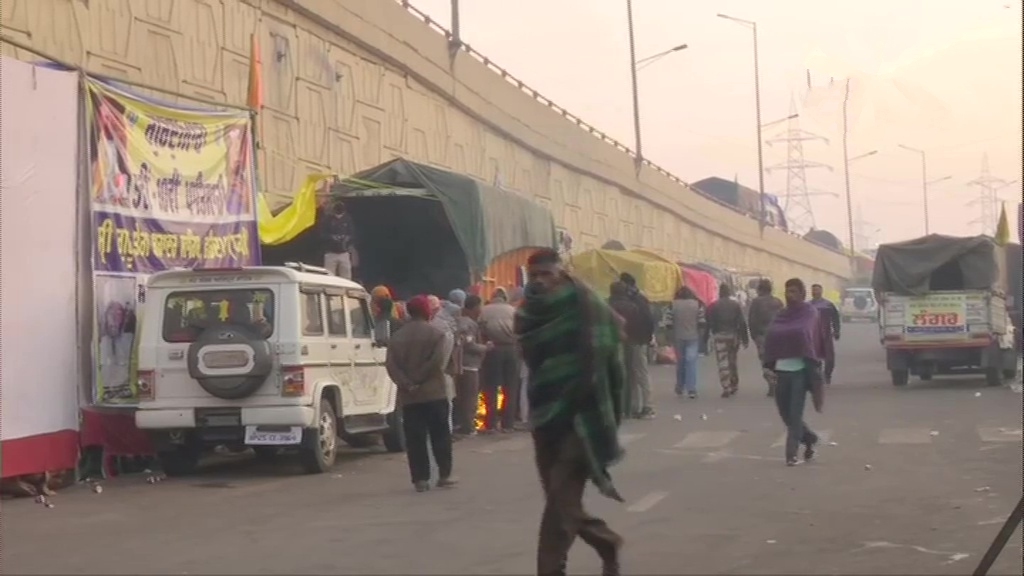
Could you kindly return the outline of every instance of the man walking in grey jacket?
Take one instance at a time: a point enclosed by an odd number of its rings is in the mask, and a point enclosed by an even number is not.
[[[777,313],[782,310],[784,306],[783,302],[772,294],[773,288],[771,281],[767,279],[761,279],[757,286],[757,296],[751,301],[748,312],[748,322],[750,337],[754,341],[762,367],[763,377],[768,386],[767,396],[774,397],[777,382],[776,371],[763,367],[764,339],[768,328]]]

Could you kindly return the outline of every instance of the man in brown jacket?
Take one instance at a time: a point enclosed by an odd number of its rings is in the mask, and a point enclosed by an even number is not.
[[[453,460],[451,430],[449,424],[449,402],[446,387],[445,368],[448,360],[446,333],[430,323],[430,307],[427,297],[417,296],[406,303],[410,321],[394,334],[388,344],[386,363],[387,372],[398,388],[398,399],[403,411],[403,427],[406,439],[407,457],[412,481],[416,490],[422,493],[430,488],[431,471],[429,450],[432,450],[439,469],[438,487],[452,487],[456,482],[452,475]]]

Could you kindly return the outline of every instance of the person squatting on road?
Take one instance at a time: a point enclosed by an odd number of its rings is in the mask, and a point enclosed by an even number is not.
[[[749,334],[742,306],[731,297],[731,288],[726,284],[721,284],[719,292],[719,299],[708,308],[707,315],[708,328],[713,340],[720,382],[723,390],[722,398],[734,396],[738,391],[739,379],[737,358],[739,347],[747,348],[749,344]]]
[[[456,340],[462,351],[461,358],[461,370],[456,379],[455,414],[454,421],[457,433],[463,436],[476,435],[476,425],[477,403],[479,392],[479,371],[486,353],[493,345],[483,343],[477,322],[483,304],[479,296],[472,295],[465,298],[461,315],[457,319]]]
[[[431,307],[427,296],[416,296],[407,303],[409,321],[392,336],[387,349],[386,366],[388,374],[398,388],[398,400],[403,411],[403,428],[406,438],[407,458],[413,485],[419,493],[430,489],[431,472],[430,457],[428,450],[432,450],[439,472],[438,487],[451,487],[457,482],[452,475],[453,455],[449,415],[450,409],[445,370],[450,356],[450,345],[444,331],[431,323]]]
[[[678,290],[672,303],[670,320],[676,357],[676,375],[675,394],[680,397],[685,394],[691,399],[697,398],[699,344],[706,322],[704,310],[692,289],[684,286]]]
[[[654,410],[651,404],[651,395],[647,362],[648,346],[653,336],[653,316],[648,308],[644,311],[644,304],[630,295],[629,286],[620,280],[610,284],[610,297],[607,304],[625,321],[624,330],[626,337],[623,348],[627,381],[624,402],[626,416],[644,419],[654,418]]]
[[[776,315],[768,329],[765,339],[763,365],[775,371],[777,378],[775,401],[780,415],[787,429],[785,448],[786,465],[792,466],[798,464],[797,455],[801,443],[804,447],[804,461],[813,459],[819,438],[806,424],[803,419],[806,397],[810,391],[815,409],[820,412],[823,406],[822,344],[823,334],[817,309],[806,301],[806,288],[800,279],[795,278],[787,281],[785,287],[786,306]]]
[[[602,494],[622,502],[607,469],[622,458],[624,452],[618,439],[618,429],[621,419],[625,375],[620,352],[620,333],[611,308],[583,283],[564,272],[558,252],[545,249],[535,253],[528,260],[529,283],[525,301],[516,314],[516,331],[530,376],[528,392],[536,462],[546,500],[540,528],[537,556],[537,573],[541,576],[566,574],[569,549],[578,535],[594,549],[602,560],[604,574],[617,576],[619,572],[619,553],[623,540],[600,519],[585,513],[582,500],[588,479],[596,485]]]
[[[763,366],[764,358],[764,340],[767,329],[776,315],[784,306],[783,302],[772,294],[773,288],[772,282],[767,279],[761,279],[757,286],[757,295],[750,303],[748,311],[748,324],[750,335],[755,344],[762,369],[763,377],[768,386],[767,397],[773,397],[775,393],[776,383],[775,371]]]
[[[823,287],[819,284],[813,284],[811,288],[812,296],[810,302],[818,311],[820,319],[820,325],[823,332],[822,336],[824,368],[824,381],[827,386],[831,383],[835,365],[835,346],[834,342],[840,340],[841,326],[841,316],[836,306],[830,301],[823,297]]]

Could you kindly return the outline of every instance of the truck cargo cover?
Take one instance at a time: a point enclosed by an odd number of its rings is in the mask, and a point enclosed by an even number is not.
[[[955,263],[964,278],[963,290],[987,290],[998,286],[1000,279],[1000,264],[997,260],[997,248],[993,239],[987,236],[955,237],[935,234],[903,242],[880,245],[877,252],[871,286],[878,292],[892,292],[904,295],[923,295],[929,292],[932,273],[949,263]]]
[[[381,196],[395,196],[397,191],[421,190],[425,196],[439,200],[461,246],[470,269],[477,274],[483,273],[495,258],[510,251],[522,248],[554,248],[556,244],[555,226],[551,212],[543,206],[514,192],[491,186],[467,176],[399,158],[361,172],[353,176],[353,180],[371,183],[379,187],[361,190],[362,194],[377,194]]]

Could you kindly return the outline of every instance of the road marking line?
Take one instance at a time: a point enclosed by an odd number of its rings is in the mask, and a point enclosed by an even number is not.
[[[1022,442],[1022,428],[1005,428],[983,427],[978,427],[977,430],[979,436],[983,442]]]
[[[722,451],[718,452],[708,452],[701,460],[702,463],[714,463],[729,459],[735,459],[758,460],[762,461],[767,460],[774,460],[775,458],[753,455],[737,454],[733,454],[726,451]]]
[[[878,440],[879,444],[912,444],[916,445],[923,444],[927,444],[932,442],[931,430],[926,428],[896,428],[892,429],[884,429],[880,432]]]
[[[673,446],[673,448],[685,449],[686,448],[700,448],[707,449],[723,447],[737,437],[740,433],[733,431],[701,431],[690,433],[681,441]]]
[[[646,512],[662,500],[668,496],[668,492],[657,491],[648,494],[627,508],[627,511],[635,513]]]
[[[625,446],[646,436],[646,433],[625,433],[619,435],[619,442],[621,446]]]
[[[832,438],[832,430],[820,430],[815,432],[819,435],[819,445],[827,444]],[[771,446],[771,448],[777,448],[784,447],[785,445],[787,435],[784,432]]]

